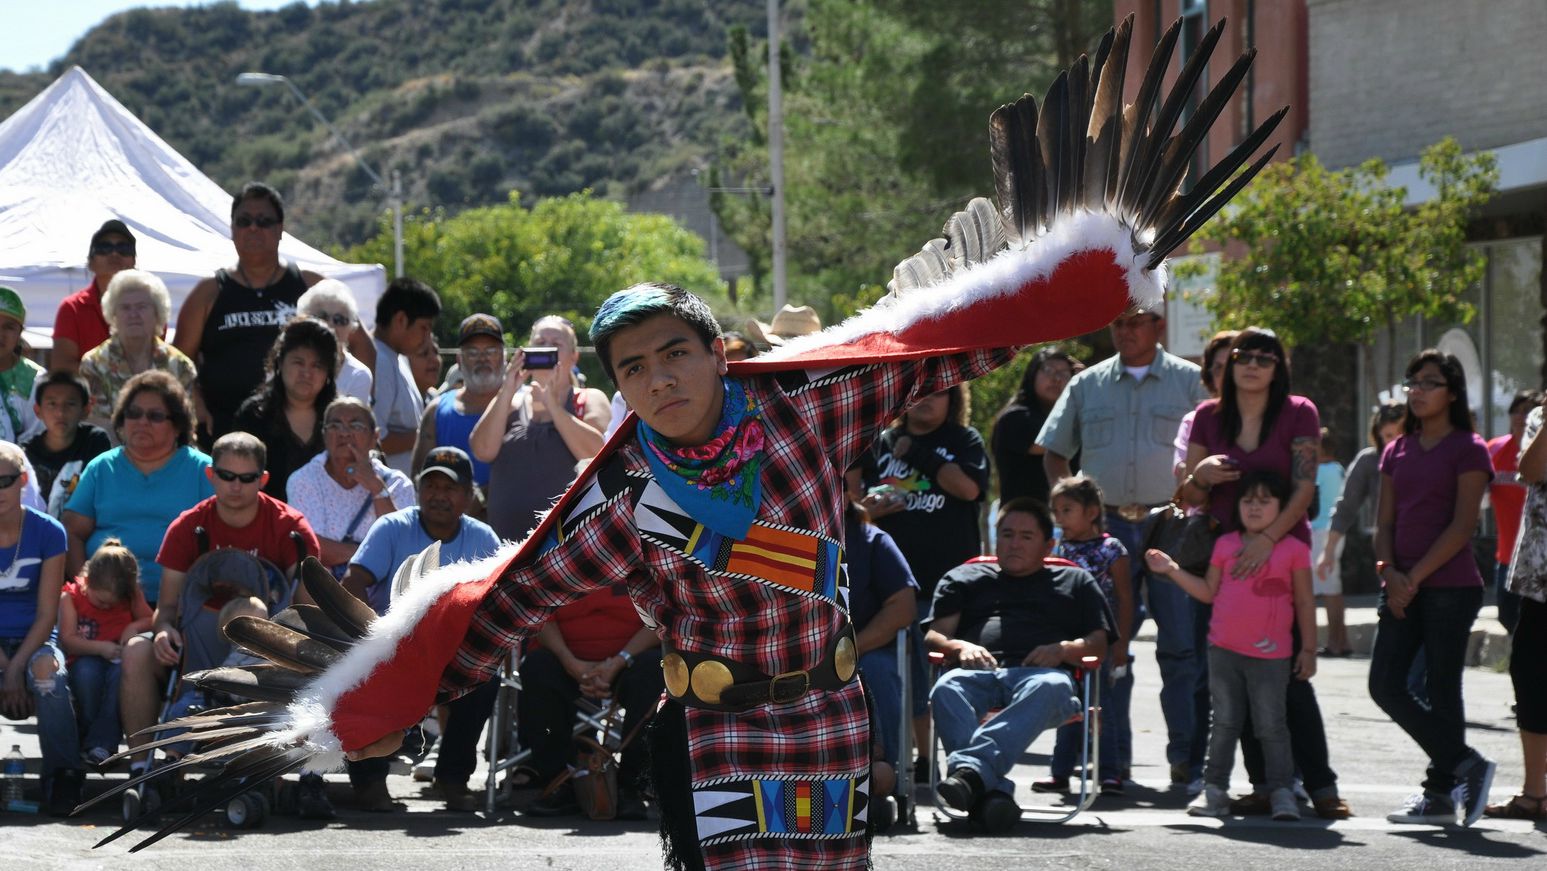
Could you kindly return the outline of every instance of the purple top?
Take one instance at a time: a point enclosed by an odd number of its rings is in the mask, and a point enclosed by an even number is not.
[[[1293,457],[1291,446],[1294,439],[1304,437],[1319,443],[1320,435],[1319,413],[1314,404],[1306,397],[1290,395],[1267,436],[1255,450],[1247,452],[1234,442],[1226,441],[1223,431],[1218,400],[1207,400],[1197,407],[1188,443],[1202,445],[1209,455],[1222,454],[1236,461],[1242,473],[1262,469],[1274,471],[1292,485]],[[1237,497],[1237,484],[1230,482],[1212,487],[1208,509],[1226,532],[1238,531],[1239,526],[1235,505]],[[1303,517],[1290,533],[1309,545],[1311,539],[1310,522]]]
[[[1452,520],[1456,506],[1459,475],[1482,470],[1492,479],[1493,471],[1486,444],[1481,437],[1470,431],[1454,430],[1432,448],[1424,451],[1416,434],[1404,435],[1387,445],[1379,464],[1380,473],[1391,478],[1395,497],[1394,557],[1397,570],[1408,571],[1422,558]],[[1481,587],[1483,582],[1470,547],[1464,547],[1424,581],[1423,586],[1446,587]]]

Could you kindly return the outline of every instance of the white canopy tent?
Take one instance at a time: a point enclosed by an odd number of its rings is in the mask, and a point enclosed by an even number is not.
[[[228,224],[232,197],[127,110],[80,67],[73,67],[0,125],[0,282],[15,288],[26,303],[28,340],[50,336],[57,307],[66,296],[91,282],[85,263],[90,236],[107,219],[123,220],[137,238],[137,266],[160,275],[171,291],[174,325],[177,311],[197,281],[236,261]],[[282,259],[350,285],[368,327],[387,278],[384,266],[348,264],[336,260],[286,233],[279,246]]]

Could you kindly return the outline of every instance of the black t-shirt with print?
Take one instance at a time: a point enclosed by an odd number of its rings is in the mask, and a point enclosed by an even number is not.
[[[929,475],[913,467],[906,458],[894,456],[893,447],[906,431],[898,426],[885,431],[873,446],[873,464],[865,470],[866,486],[889,484],[907,496],[907,509],[877,519],[875,523],[892,537],[908,561],[921,592],[920,598],[927,602],[939,580],[949,571],[981,553],[981,539],[978,525],[980,505],[989,483],[989,463],[983,441],[976,429],[948,423],[925,435],[908,435],[913,443],[909,452],[929,451],[947,462],[956,464],[977,483],[980,493],[978,500],[963,500],[949,494]]]
[[[39,432],[20,444],[36,473],[38,490],[52,516],[59,517],[65,504],[73,490],[80,473],[91,459],[111,449],[112,445],[106,432],[98,426],[79,422],[74,440],[64,451],[55,452],[46,448],[46,432]]]
[[[959,614],[959,622],[951,637],[981,645],[997,658],[1003,668],[1019,666],[1031,650],[1042,645],[1081,638],[1097,630],[1106,631],[1108,644],[1116,638],[1116,621],[1098,583],[1087,570],[1068,566],[1047,566],[1029,576],[1007,576],[997,563],[980,563],[958,567],[943,578],[935,591],[928,621]]]

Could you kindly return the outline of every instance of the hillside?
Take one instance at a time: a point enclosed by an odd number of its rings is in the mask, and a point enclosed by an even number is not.
[[[742,23],[755,33],[766,30],[762,0],[342,0],[311,8],[301,3],[273,12],[249,13],[230,3],[187,9],[142,9],[115,15],[89,32],[44,74],[0,73],[0,117],[10,114],[72,64],[81,66],[172,145],[228,190],[254,177],[277,185],[291,205],[290,229],[327,248],[355,244],[370,234],[384,198],[365,173],[282,85],[243,88],[233,81],[244,70],[287,75],[384,176],[398,169],[411,207],[461,208],[504,201],[513,188],[528,196],[558,195],[588,187],[618,197],[659,188],[705,164],[723,138],[745,136],[747,120],[725,52],[727,27]]]

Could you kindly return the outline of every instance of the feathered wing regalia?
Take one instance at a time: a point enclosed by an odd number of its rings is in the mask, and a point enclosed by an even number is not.
[[[832,328],[791,342],[771,354],[730,365],[730,375],[825,371],[1045,342],[1098,330],[1135,304],[1156,305],[1164,295],[1164,259],[1232,198],[1272,158],[1275,148],[1255,157],[1287,110],[1275,113],[1183,191],[1195,154],[1253,60],[1253,51],[1242,54],[1177,128],[1225,24],[1211,28],[1168,92],[1161,93],[1180,29],[1174,23],[1159,42],[1133,102],[1122,102],[1132,27],[1131,17],[1103,37],[1093,57],[1083,57],[1055,80],[1040,104],[1030,94],[995,111],[989,121],[996,204],[976,198],[947,221],[943,235],[897,267],[887,296],[875,306]],[[562,519],[583,509],[598,471],[635,436],[632,415],[528,539],[483,562],[440,567],[434,546],[401,569],[396,587],[410,581],[383,618],[349,595],[315,559],[302,564],[302,580],[317,606],[296,605],[268,619],[238,617],[225,630],[233,643],[267,660],[265,665],[215,669],[187,676],[198,686],[252,701],[157,725],[151,732],[188,731],[153,743],[196,740],[198,750],[102,795],[93,804],[143,781],[213,760],[225,763],[218,773],[190,786],[158,815],[166,824],[132,849],[143,849],[262,781],[300,769],[337,766],[344,753],[416,724],[438,699],[443,673],[453,666],[481,603],[515,572],[529,570],[563,530]],[[153,819],[148,813],[103,839],[103,845]],[[512,646],[523,634],[513,629],[498,636]]]

